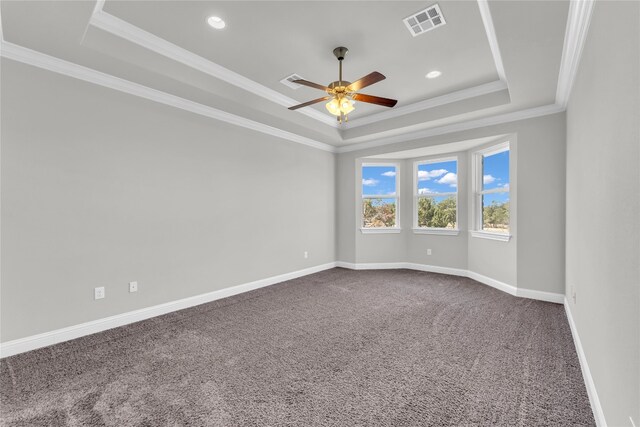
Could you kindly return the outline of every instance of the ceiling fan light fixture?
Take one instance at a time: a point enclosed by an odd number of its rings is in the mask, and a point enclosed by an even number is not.
[[[341,112],[340,105],[339,101],[335,98],[334,98],[326,104],[326,107],[329,112],[334,115],[339,116],[340,116]]]
[[[340,109],[344,115],[348,114],[354,110],[355,108],[353,105],[353,101],[352,101],[346,97],[341,99],[340,104]]]
[[[426,74],[426,78],[431,79],[437,78],[437,77],[441,76],[442,72],[437,70],[433,70]]]

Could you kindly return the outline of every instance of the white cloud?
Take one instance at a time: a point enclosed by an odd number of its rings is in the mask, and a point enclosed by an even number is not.
[[[362,179],[362,184],[365,186],[375,186],[379,181],[375,179]]]
[[[438,177],[443,175],[447,173],[448,171],[444,169],[436,169],[438,170],[427,171],[419,170],[418,173],[418,180],[421,181],[429,180],[432,178]]]
[[[431,189],[427,188],[422,188],[418,189],[418,194],[430,194],[434,192]]]
[[[506,189],[509,189],[510,187],[509,183],[507,183],[500,186],[504,188]]]
[[[392,177],[396,176],[396,172],[394,171],[388,171],[383,173],[380,175],[388,177]]]
[[[484,175],[483,178],[483,184],[489,184],[493,183],[496,179],[496,178],[489,174],[490,175]]]
[[[442,184],[448,184],[452,187],[457,187],[457,175],[456,173],[448,172],[450,173],[446,173],[443,177],[436,181],[437,183]]]

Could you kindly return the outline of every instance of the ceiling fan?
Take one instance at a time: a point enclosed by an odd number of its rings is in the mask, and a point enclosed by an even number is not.
[[[358,93],[359,90],[385,79],[386,77],[380,73],[375,71],[352,83],[342,79],[342,62],[348,50],[346,47],[338,47],[333,50],[333,53],[339,61],[339,79],[326,86],[311,82],[303,79],[293,80],[294,83],[322,90],[328,93],[328,96],[323,97],[290,107],[289,110],[294,110],[318,103],[323,101],[330,100],[326,105],[327,110],[337,117],[338,122],[347,121],[349,113],[354,110],[353,101],[359,101],[389,107],[396,106],[397,100]]]

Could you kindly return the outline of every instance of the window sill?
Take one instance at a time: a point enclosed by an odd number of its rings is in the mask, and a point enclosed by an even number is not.
[[[416,234],[420,234],[443,235],[450,235],[455,236],[459,235],[460,230],[458,229],[448,229],[426,228],[413,228],[413,233]]]
[[[510,234],[502,234],[480,231],[470,231],[472,237],[480,238],[499,241],[507,242],[511,239],[512,235]]]
[[[383,234],[396,233],[400,233],[402,229],[398,228],[362,228],[360,229],[363,234]]]

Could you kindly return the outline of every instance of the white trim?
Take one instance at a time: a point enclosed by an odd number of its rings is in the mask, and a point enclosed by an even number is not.
[[[413,263],[405,263],[406,265],[404,268],[410,269],[418,271],[430,272],[442,274],[455,275],[453,276],[467,277],[469,273],[465,270],[456,268],[436,266],[423,264]]]
[[[196,54],[148,32],[123,20],[103,11],[102,8],[96,8],[89,21],[90,25],[112,34],[192,68],[280,105],[287,107],[299,104],[299,101],[282,94]],[[306,108],[297,111],[332,127],[338,127],[337,122],[333,117],[316,110]]]
[[[492,82],[460,90],[443,95],[399,107],[392,108],[384,111],[353,119],[343,124],[342,129],[346,130],[389,119],[429,109],[467,99],[496,92],[507,89],[507,85],[502,81],[498,80]]]
[[[355,270],[403,269],[409,269],[418,271],[422,271],[466,277],[517,297],[532,299],[561,304],[566,303],[563,294],[520,288],[480,274],[475,272],[463,269],[406,262],[378,263],[353,263],[338,261],[335,266]]]
[[[371,228],[367,228],[361,227],[360,229],[363,234],[396,234],[401,233],[401,228],[395,227],[389,227]]]
[[[507,242],[511,239],[512,235],[510,234],[501,234],[483,231],[470,231],[471,236],[475,238],[479,238],[500,241]]]
[[[1,41],[0,56],[50,71],[146,99],[242,127],[329,152],[335,152],[335,147],[309,138],[214,108],[129,81],[92,69],[54,57],[12,43]]]
[[[596,424],[599,427],[606,427],[607,425],[594,381],[589,368],[588,363],[571,311],[569,301],[564,297],[564,305],[568,321],[577,353],[579,360],[584,381]]]
[[[518,288],[517,287],[497,280],[480,274],[472,271],[468,271],[467,277],[494,288],[507,293],[514,296],[518,296],[517,293]]]
[[[569,100],[574,81],[576,76],[584,46],[587,36],[593,9],[595,2],[594,0],[569,1],[569,9],[564,41],[563,50],[558,78],[556,97],[556,103],[566,108]]]
[[[487,0],[478,0],[478,4],[481,16],[485,29],[498,75],[500,79],[507,86],[507,80],[501,56],[497,38],[489,6]]]
[[[333,268],[337,265],[334,261],[329,263],[271,277],[243,284],[229,287],[215,291],[149,307],[120,314],[48,332],[6,342],[0,344],[0,357],[6,357],[43,347],[89,335],[165,314],[239,294]]]
[[[375,139],[369,141],[338,147],[336,153],[343,153],[356,151],[424,138],[469,130],[533,118],[563,112],[565,108],[556,104],[548,104],[550,105],[541,106],[523,110],[481,118],[443,126],[435,127],[414,132]],[[346,140],[343,142],[347,143],[350,141]]]
[[[425,227],[419,228],[421,227],[416,227],[412,229],[414,234],[419,234],[442,235],[451,235],[455,236],[459,235],[460,231],[459,229],[432,228]]]
[[[518,287],[517,289],[516,296],[526,298],[550,302],[560,304],[564,304],[564,295],[562,294],[536,290],[527,289]]]

